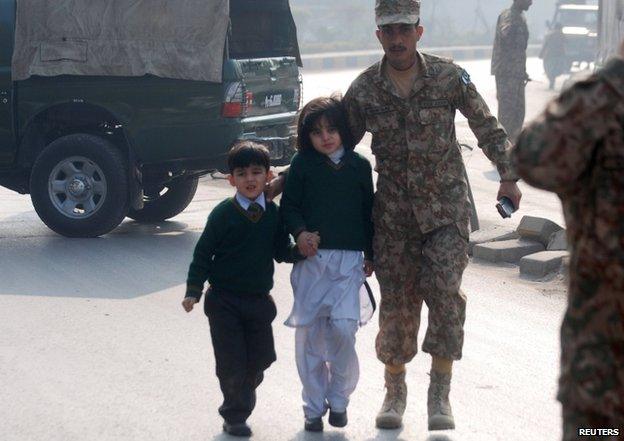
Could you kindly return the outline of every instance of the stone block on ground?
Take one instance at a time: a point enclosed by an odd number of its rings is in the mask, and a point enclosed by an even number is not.
[[[521,237],[528,239],[535,240],[541,243],[546,247],[548,246],[552,234],[563,229],[561,226],[547,219],[530,216],[524,216],[521,220],[517,228],[517,230]]]
[[[517,263],[523,257],[527,255],[543,251],[545,250],[545,246],[541,243],[535,240],[522,239],[509,240],[480,244],[475,246],[473,252],[473,257],[478,258],[492,262],[498,262]]]
[[[567,235],[566,230],[561,230],[552,234],[549,242],[547,248],[548,251],[566,251],[568,248],[567,239]]]
[[[520,274],[538,277],[543,277],[552,272],[560,270],[564,259],[568,255],[568,251],[545,251],[525,256],[520,259]]]
[[[473,256],[473,250],[476,245],[484,243],[501,241],[506,240],[517,239],[520,237],[518,232],[514,230],[506,228],[494,228],[496,229],[478,230],[470,234],[469,249],[469,255]]]

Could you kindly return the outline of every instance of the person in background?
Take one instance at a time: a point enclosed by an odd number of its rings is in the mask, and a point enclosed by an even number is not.
[[[498,105],[498,119],[507,132],[511,140],[515,141],[523,125],[526,111],[525,90],[529,77],[526,70],[526,51],[528,46],[529,32],[524,12],[528,10],[532,4],[532,0],[513,0],[512,6],[502,12],[498,18],[492,56],[491,73],[495,76],[496,82]]]
[[[555,23],[552,30],[546,36],[540,55],[540,57],[543,61],[544,69],[546,74],[549,79],[549,87],[552,91],[555,86],[556,78],[561,75],[566,73],[569,68],[569,63],[566,56],[565,37],[562,31],[563,27],[560,23]]]

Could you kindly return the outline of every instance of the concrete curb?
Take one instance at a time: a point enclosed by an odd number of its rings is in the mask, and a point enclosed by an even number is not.
[[[508,240],[517,239],[521,236],[514,230],[510,230],[505,228],[498,228],[493,230],[479,230],[475,231],[470,234],[468,255],[472,256],[474,251],[474,247],[478,245],[493,242],[503,241]]]
[[[303,69],[305,71],[346,70],[351,69],[365,68],[377,62],[382,58],[383,54],[382,50],[366,50],[364,51],[336,52],[317,54],[302,55]],[[492,52],[492,46],[457,46],[453,47],[438,47],[422,48],[423,52],[450,58],[457,61],[464,60],[472,60],[487,59],[491,58]],[[541,49],[541,45],[533,44],[528,47],[527,52],[527,56],[537,56]]]
[[[525,239],[516,239],[514,240],[507,240],[476,245],[473,250],[473,257],[492,262],[498,262],[517,263],[522,257],[546,250],[545,246],[539,242]]]
[[[563,259],[568,255],[568,251],[544,251],[522,257],[519,264],[520,270],[520,274],[536,277],[543,277],[554,271],[558,271],[561,267],[563,263]]]
[[[518,263],[521,275],[526,275],[534,277],[543,277],[554,271],[559,271],[563,266],[565,271],[566,260],[569,260],[569,253],[567,249],[566,230],[548,219],[530,216],[524,216],[515,231],[511,231],[501,228],[490,230],[478,231],[470,237],[469,254],[475,258],[495,263]]]

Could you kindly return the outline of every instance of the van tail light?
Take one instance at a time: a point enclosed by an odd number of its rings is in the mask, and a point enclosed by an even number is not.
[[[243,90],[244,88],[242,82],[235,82],[229,84],[226,89],[225,98],[222,107],[222,116],[225,118],[239,118],[244,116],[246,109],[246,105],[245,101],[246,95]]]

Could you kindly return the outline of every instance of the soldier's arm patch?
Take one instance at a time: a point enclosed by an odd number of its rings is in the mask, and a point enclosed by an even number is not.
[[[461,79],[464,84],[466,85],[470,85],[471,83],[471,78],[467,71],[463,69],[462,70],[461,75]]]

